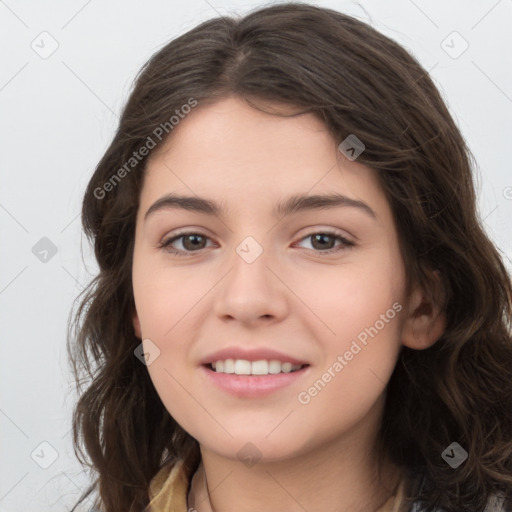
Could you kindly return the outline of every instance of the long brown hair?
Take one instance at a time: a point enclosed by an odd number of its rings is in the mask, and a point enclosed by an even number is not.
[[[94,471],[96,479],[82,498],[98,490],[97,504],[106,512],[138,512],[148,505],[148,484],[165,462],[182,458],[198,462],[198,443],[173,420],[158,397],[145,366],[133,354],[140,341],[134,334],[132,323],[134,304],[131,274],[136,217],[147,157],[130,160],[151,137],[155,144],[172,135],[171,116],[193,100],[202,105],[235,94],[262,111],[265,104],[285,104],[319,116],[339,143],[353,133],[366,145],[357,161],[375,169],[393,211],[409,283],[418,282],[441,304],[447,318],[445,333],[432,347],[420,351],[403,347],[389,386],[378,448],[412,476],[421,474],[422,486],[409,486],[405,506],[417,499],[427,512],[440,508],[448,512],[481,511],[492,493],[502,493],[508,511],[512,510],[512,285],[499,253],[485,233],[477,213],[472,173],[474,159],[428,73],[405,49],[359,20],[332,10],[301,3],[290,3],[261,8],[241,18],[220,17],[205,22],[164,46],[143,66],[122,114],[117,132],[89,182],[83,202],[82,226],[93,243],[100,271],[82,295],[69,330],[68,351],[80,396],[73,414],[73,441],[77,457]],[[442,459],[442,452],[455,441],[468,452],[467,459],[455,470]],[[434,269],[439,275],[443,294],[430,276]]]

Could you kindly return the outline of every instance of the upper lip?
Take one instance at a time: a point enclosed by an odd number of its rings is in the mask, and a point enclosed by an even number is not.
[[[298,365],[306,365],[308,363],[275,350],[263,348],[257,349],[245,349],[238,347],[228,347],[212,353],[204,357],[200,362],[200,364],[205,365],[213,363],[219,360],[234,359],[240,359],[252,362],[260,360],[278,360],[282,362],[289,362]]]

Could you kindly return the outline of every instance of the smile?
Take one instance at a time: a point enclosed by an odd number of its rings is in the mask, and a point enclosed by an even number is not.
[[[214,388],[239,398],[259,398],[267,396],[300,381],[305,375],[310,373],[310,364],[299,365],[277,360],[260,360],[251,362],[243,359],[220,360],[210,364],[203,364],[200,368],[208,385],[213,385]]]
[[[288,362],[283,362],[275,359],[269,360],[264,360],[250,361],[243,359],[227,359],[225,360],[218,360],[210,365],[211,369],[217,373],[233,374],[240,375],[264,375],[295,372],[307,365],[295,364]]]

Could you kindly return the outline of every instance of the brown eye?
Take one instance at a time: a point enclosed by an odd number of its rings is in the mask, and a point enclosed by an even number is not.
[[[324,233],[312,235],[310,237],[312,241],[312,246],[316,249],[322,250],[329,249],[333,248],[335,243],[335,237]],[[333,243],[328,243],[330,238],[330,241]]]
[[[312,233],[303,238],[301,241],[310,240],[313,248],[308,251],[318,255],[327,255],[339,252],[345,250],[350,247],[356,245],[352,242],[351,242],[336,232],[322,231],[323,232]],[[336,240],[341,242],[337,247],[334,245]]]
[[[186,250],[202,249],[206,238],[201,235],[195,234],[189,234],[181,237],[183,240],[183,245]]]
[[[163,242],[159,247],[166,252],[177,255],[186,255],[186,253],[197,252],[205,248],[205,243],[209,238],[199,233],[182,233]],[[175,248],[174,244],[180,240],[182,248]]]

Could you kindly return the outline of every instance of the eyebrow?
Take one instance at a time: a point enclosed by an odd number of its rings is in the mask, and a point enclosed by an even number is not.
[[[313,210],[328,209],[338,207],[352,207],[364,212],[375,220],[378,217],[372,208],[362,201],[350,198],[340,194],[318,195],[313,195],[297,194],[289,197],[275,206],[272,213],[274,217],[281,218],[300,212]],[[219,204],[212,200],[196,196],[185,196],[171,193],[162,197],[152,204],[145,214],[144,221],[154,212],[162,210],[177,208],[200,213],[222,217],[226,215],[226,210]]]

